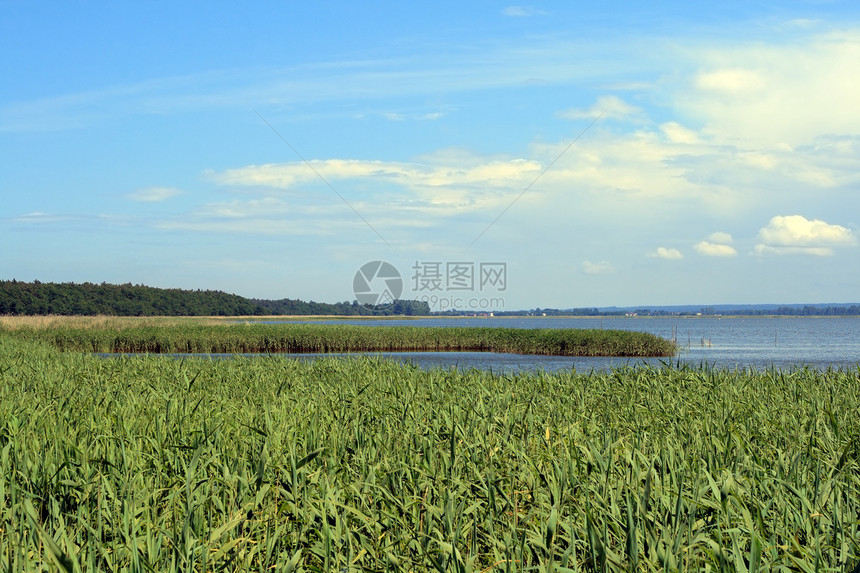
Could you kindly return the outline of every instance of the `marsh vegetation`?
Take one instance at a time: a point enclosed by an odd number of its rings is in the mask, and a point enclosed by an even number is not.
[[[496,571],[847,571],[860,553],[860,387],[857,371],[721,371],[673,367],[621,369],[606,373],[494,374],[479,371],[425,370],[372,358],[328,358],[307,362],[278,357],[216,361],[140,355],[103,359],[83,353],[61,352],[44,341],[20,339],[16,333],[0,333],[0,570],[7,571]]]
[[[652,334],[617,330],[585,329],[543,329],[375,326],[304,324],[216,324],[177,319],[164,325],[153,319],[140,325],[131,319],[106,319],[96,327],[85,322],[65,324],[61,321],[47,327],[17,325],[8,327],[18,339],[45,341],[62,350],[107,353],[334,353],[424,351],[474,351],[567,356],[612,356],[631,357],[672,356],[677,350],[674,343]]]

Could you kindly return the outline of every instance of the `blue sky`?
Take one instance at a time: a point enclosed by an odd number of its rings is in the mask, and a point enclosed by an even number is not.
[[[403,275],[405,297],[431,297],[439,305],[492,309],[623,305],[860,301],[860,12],[856,2],[819,0],[804,2],[531,3],[250,2],[242,6],[224,2],[0,2],[0,279],[147,284],[151,286],[222,290],[250,297],[353,301],[353,276],[366,261],[387,260]],[[506,283],[470,288],[449,280],[448,269],[479,268],[481,264],[505,263]],[[445,276],[434,291],[417,279],[436,263]]]

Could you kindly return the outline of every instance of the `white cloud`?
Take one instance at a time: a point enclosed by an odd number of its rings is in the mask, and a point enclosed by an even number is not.
[[[614,273],[616,270],[613,265],[606,261],[594,262],[588,260],[582,261],[582,269],[584,273],[591,275],[601,275]]]
[[[140,202],[161,202],[181,194],[181,190],[171,187],[147,187],[125,195],[129,200]]]
[[[265,186],[277,188],[288,188],[298,183],[316,180],[321,175],[327,180],[365,178],[397,182],[412,187],[425,186],[434,187],[450,185],[493,185],[505,187],[517,186],[517,182],[525,181],[540,172],[541,165],[534,161],[521,159],[503,160],[483,160],[458,164],[406,163],[356,160],[331,159],[310,161],[310,166],[304,163],[296,163],[255,165],[208,174],[219,184],[245,186]]]
[[[821,76],[830,88],[856,83],[850,73],[857,66],[850,57],[842,57],[839,46],[849,53],[860,44],[860,32],[845,32],[841,37],[804,34],[795,44],[764,41],[727,47],[712,39],[691,44],[680,60],[672,53],[667,41],[653,43],[653,50],[629,68],[638,70],[635,77],[618,74],[619,84],[627,82],[623,97],[604,95],[593,104],[559,114],[570,118],[593,118],[603,111],[604,117],[635,120],[635,131],[614,122],[598,123],[519,200],[511,212],[543,209],[544,214],[598,213],[613,209],[621,219],[638,209],[642,214],[660,211],[668,217],[702,212],[717,216],[748,215],[771,198],[766,189],[780,189],[780,198],[794,205],[810,185],[833,187],[855,185],[860,179],[857,140],[838,135],[860,133],[860,123],[853,120],[860,105],[847,96],[842,107],[817,108],[798,104],[808,93],[819,99],[831,96],[815,86]],[[468,212],[486,214],[490,220],[519,195],[551,161],[565,150],[571,140],[537,143],[519,157],[464,155],[460,149],[402,162],[329,158],[310,162],[340,192],[369,217],[375,209],[399,215],[423,214],[440,225],[444,217]],[[430,93],[430,80],[441,81],[440,92],[471,90],[475,85],[487,89],[504,89],[532,74],[531,66],[549,54],[548,67],[537,73],[552,86],[574,85],[591,73],[577,63],[575,67],[557,64],[575,52],[574,46],[548,42],[526,51],[494,46],[490,69],[482,70],[469,58],[456,65],[428,59],[416,63],[418,70],[398,69],[399,63],[365,62],[328,63],[336,82],[350,88],[345,91],[323,89],[329,76],[311,77],[301,70],[275,70],[268,77],[277,83],[298,71],[304,85],[321,87],[325,99],[355,97],[353,91],[405,85]],[[251,193],[307,198],[312,191],[318,204],[339,204],[339,199],[323,187],[314,171],[302,163],[251,165],[212,173],[213,180]],[[664,56],[675,56],[681,81],[673,84],[671,78],[657,81],[647,61],[660,62]],[[254,100],[283,102],[258,81],[240,76]],[[721,248],[731,241],[708,237],[701,248],[708,253],[736,254],[734,249]],[[769,125],[777,121],[779,130],[795,125],[797,136],[769,138]],[[799,55],[805,79],[797,79],[785,61]],[[420,119],[421,107],[390,116],[393,119]],[[289,82],[279,83],[278,94],[317,93],[317,90],[291,90]],[[170,193],[149,192],[134,200],[166,200]],[[778,114],[757,104],[759,96],[780,111]],[[844,113],[847,122],[840,128],[832,119]],[[809,118],[824,113],[825,124],[816,124]],[[416,74],[416,83],[402,81],[407,73]],[[227,203],[218,206],[226,212],[238,207]],[[662,107],[651,115],[649,105],[656,102]],[[610,63],[606,76],[620,69]],[[381,112],[366,112],[378,120]],[[371,85],[364,74],[380,83]],[[799,184],[783,185],[783,179]]]
[[[265,197],[257,199],[207,203],[181,216],[161,221],[156,224],[156,228],[226,233],[242,233],[272,235],[313,235],[330,233],[330,227],[315,225],[312,219],[314,214],[313,209],[295,207],[278,198]]]
[[[384,111],[374,114],[387,120],[395,122],[416,121],[424,122],[429,121],[435,121],[445,117],[450,110],[446,111],[441,111],[437,110],[417,113],[411,113],[392,111]],[[363,119],[367,115],[364,113],[360,113],[355,116],[356,119]]]
[[[300,163],[255,165],[207,174],[215,183],[239,187],[266,187],[286,190],[296,197],[308,195],[307,186],[321,184],[320,175],[334,188],[347,193],[349,203],[358,209],[360,201],[366,201],[374,209],[383,209],[389,212],[425,213],[441,216],[475,211],[496,212],[511,204],[534,179],[541,169],[541,165],[533,160],[479,157],[451,152],[442,152],[413,163],[333,159]],[[349,185],[341,184],[340,180],[351,180]],[[522,200],[523,205],[531,200],[531,196]],[[328,192],[325,198],[330,199],[334,195]],[[359,198],[355,198],[357,188],[361,194]]]
[[[209,217],[217,217],[238,219],[252,217],[261,217],[259,216],[271,217],[283,215],[288,213],[292,210],[288,203],[276,198],[266,197],[264,198],[247,201],[236,200],[228,202],[223,202],[211,203],[204,206],[196,212],[199,215]]]
[[[734,95],[757,91],[765,87],[766,81],[761,74],[752,70],[739,68],[730,68],[700,73],[696,79],[696,86],[702,90]]]
[[[251,187],[281,189],[294,198],[305,197],[315,188],[326,196],[319,201],[337,200],[318,179],[318,172],[353,204],[361,199],[373,208],[404,214],[423,213],[441,224],[443,217],[470,212],[491,218],[516,200],[514,212],[527,209],[548,214],[600,212],[605,209],[650,212],[655,208],[681,211],[690,208],[704,208],[714,212],[735,212],[744,196],[741,192],[690,177],[698,172],[676,158],[688,160],[697,156],[698,147],[667,141],[660,132],[643,129],[625,137],[602,131],[591,132],[571,149],[569,139],[550,144],[534,144],[525,158],[480,155],[462,148],[448,148],[404,162],[348,159],[327,159],[277,164],[253,165],[206,174],[217,183],[252,192]],[[549,170],[536,181],[543,168],[556,159]]]
[[[690,144],[695,144],[700,143],[700,138],[695,132],[673,121],[661,124],[660,129],[666,136],[671,143]]]
[[[757,151],[752,151],[750,152],[743,152],[739,153],[737,158],[740,164],[763,170],[772,170],[777,166],[778,160],[774,154],[770,153],[765,153]]]
[[[789,255],[796,254],[816,256],[831,256],[835,253],[832,248],[824,247],[810,247],[784,246],[776,247],[758,243],[755,247],[755,254],[766,255],[772,254],[779,255]]]
[[[817,219],[809,220],[800,215],[774,216],[768,224],[759,231],[759,235],[765,244],[783,246],[850,245],[855,243],[855,237],[850,230],[840,225],[830,224]]]
[[[736,249],[728,245],[714,243],[707,241],[702,241],[695,244],[694,249],[699,253],[705,256],[720,257],[729,257],[738,255]]]
[[[642,113],[641,109],[628,103],[616,96],[609,95],[599,97],[595,104],[586,109],[575,108],[566,110],[559,113],[558,116],[565,119],[587,119],[599,117],[621,119],[626,119],[637,116]]]
[[[315,170],[364,214],[385,212],[413,218],[422,213],[432,225],[451,224],[447,217],[470,213],[490,220],[526,190],[506,217],[527,213],[559,216],[566,212],[577,214],[615,212],[617,221],[646,213],[689,219],[693,212],[718,217],[751,216],[754,210],[774,201],[796,201],[809,195],[809,186],[798,182],[800,172],[821,171],[841,185],[860,180],[855,140],[838,137],[819,141],[813,150],[795,151],[792,147],[748,151],[726,143],[717,144],[674,121],[660,124],[644,123],[631,134],[610,127],[591,130],[570,149],[570,139],[535,143],[520,157],[478,154],[463,148],[446,148],[406,161],[325,158],[310,160],[311,167],[301,162],[252,165],[207,174],[211,180],[246,192],[304,198],[322,204],[339,203],[339,199],[324,187]],[[729,233],[719,233],[701,237],[705,244],[693,251],[710,256],[736,256]],[[532,187],[528,187],[548,164],[557,159]],[[779,196],[768,189],[780,189]]]
[[[653,257],[671,260],[675,260],[682,259],[683,255],[678,249],[672,248],[666,248],[661,246],[656,249],[653,253],[649,253],[648,256]]]
[[[756,253],[763,254],[807,254],[817,256],[828,256],[833,254],[833,247],[846,246],[854,246],[857,241],[853,232],[849,229],[840,225],[830,224],[818,219],[809,220],[800,215],[790,215],[788,216],[775,216],[769,221],[768,225],[760,229],[759,234],[760,243],[755,246]]]
[[[361,229],[361,232],[376,232],[380,229],[385,235],[391,229],[406,228],[412,231],[430,226],[430,222],[418,214],[411,217],[408,208],[390,209],[380,214],[378,208],[362,202],[354,202],[350,205],[363,216],[358,218],[351,209],[335,198],[323,204],[294,201],[286,201],[279,197],[262,197],[257,199],[224,201],[207,203],[180,216],[168,218],[155,223],[156,228],[174,230],[185,230],[201,232],[258,235],[304,236],[332,236],[347,228]]]
[[[732,236],[728,233],[717,231],[708,236],[707,240],[712,243],[723,244],[729,244],[733,242]]]
[[[668,143],[657,133],[641,130],[631,135],[619,137],[601,132],[586,135],[576,146],[564,154],[541,179],[536,188],[578,189],[577,201],[581,207],[584,200],[601,208],[616,208],[619,198],[625,202],[620,206],[633,206],[632,200],[639,199],[654,206],[653,201],[677,198],[686,201],[701,201],[709,195],[718,196],[722,206],[731,208],[731,194],[720,188],[718,193],[700,182],[691,182],[687,176],[689,168],[675,159],[680,155],[689,154],[689,146]],[[553,145],[535,146],[533,152],[548,163],[564,151],[569,142],[563,142]],[[591,191],[587,195],[582,191]]]
[[[695,58],[690,63],[699,67],[699,71],[691,72],[691,89],[676,88],[671,95],[676,110],[702,123],[704,132],[716,143],[728,143],[751,149],[773,148],[786,143],[793,147],[810,142],[815,138],[832,134],[851,134],[860,131],[860,30],[848,29],[842,32],[799,36],[784,43],[749,42],[703,48],[692,52]]]

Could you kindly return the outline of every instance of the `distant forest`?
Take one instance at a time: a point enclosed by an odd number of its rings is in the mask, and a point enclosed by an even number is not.
[[[770,315],[789,316],[845,316],[860,315],[860,305],[805,305],[803,306],[780,306],[774,309],[738,309],[726,311],[716,311],[710,307],[705,307],[701,310],[703,315],[714,315],[725,314],[751,316],[766,316]]]
[[[272,300],[249,299],[220,291],[200,290],[164,289],[132,284],[115,285],[103,283],[93,284],[22,282],[14,280],[0,282],[0,315],[104,315],[127,316],[248,316],[271,315],[342,315],[346,316],[429,315],[431,310],[426,302],[399,300],[390,305],[372,308],[360,305],[357,301],[330,304],[288,299]]]
[[[388,316],[395,315],[418,316],[451,316],[474,315],[475,311],[458,311],[432,312],[427,302],[399,300],[390,305],[369,308],[356,302],[324,303],[283,298],[278,300],[250,299],[220,291],[200,290],[164,289],[132,284],[54,283],[12,281],[0,281],[0,315],[104,315],[127,316],[240,316],[287,315]],[[789,305],[764,308],[734,308],[704,306],[697,311],[687,310],[682,311],[650,308],[601,310],[597,308],[537,309],[518,311],[495,311],[495,316],[621,316],[629,315],[648,316],[744,315],[749,316],[779,315],[784,316],[860,316],[860,304],[832,304],[828,305]]]

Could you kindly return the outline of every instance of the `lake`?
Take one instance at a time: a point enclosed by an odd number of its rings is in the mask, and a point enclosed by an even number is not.
[[[682,350],[676,358],[631,359],[627,358],[538,356],[472,352],[454,353],[384,353],[379,355],[429,368],[440,367],[474,368],[499,372],[546,370],[551,371],[575,369],[579,371],[606,370],[618,366],[667,362],[697,365],[703,364],[726,369],[781,369],[807,366],[818,369],[860,367],[860,316],[846,317],[616,317],[594,318],[556,317],[473,317],[405,319],[359,319],[315,320],[314,323],[428,327],[437,326],[528,328],[598,328],[643,331],[667,338],[675,337]],[[260,322],[305,322],[292,320]],[[297,355],[306,360],[314,355]]]

